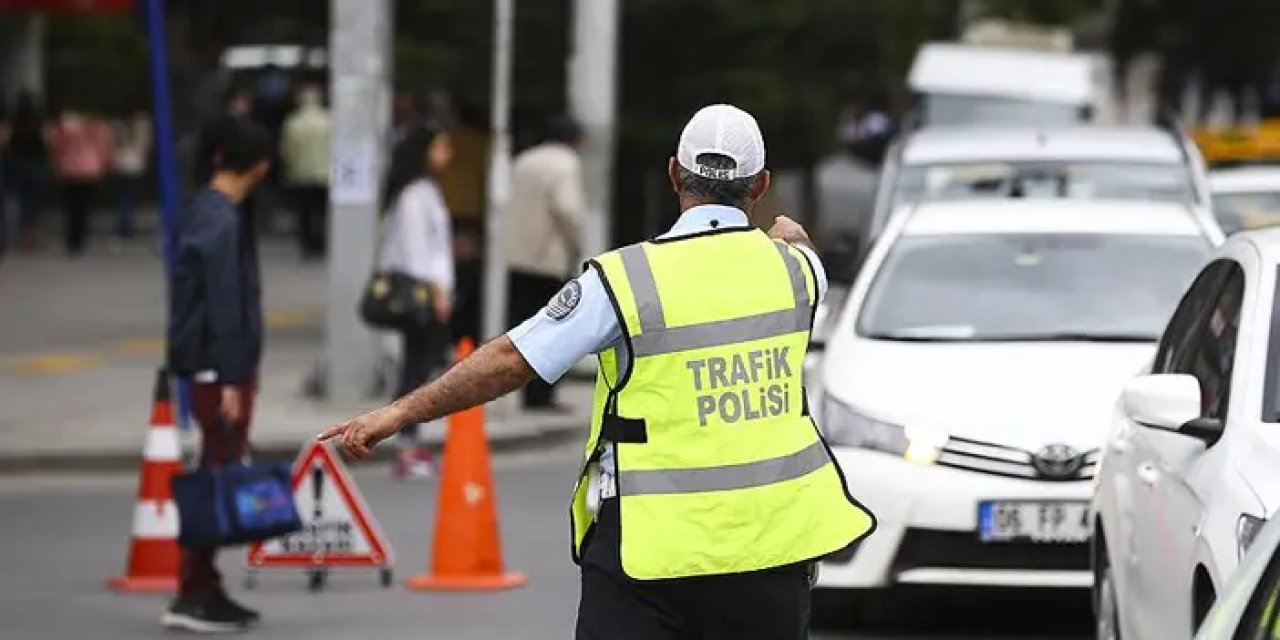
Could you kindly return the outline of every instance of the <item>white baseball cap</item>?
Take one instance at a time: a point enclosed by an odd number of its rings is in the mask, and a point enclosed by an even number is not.
[[[705,107],[695,113],[683,130],[679,142],[676,156],[678,164],[692,173],[712,179],[727,180],[750,177],[759,173],[765,168],[765,149],[762,135],[755,119],[747,112],[728,104],[713,104]],[[715,154],[728,157],[736,164],[730,168],[718,168],[700,164],[696,161],[702,154]]]

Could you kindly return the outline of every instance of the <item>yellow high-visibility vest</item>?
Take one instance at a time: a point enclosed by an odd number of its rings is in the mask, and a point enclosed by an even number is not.
[[[841,549],[872,532],[875,518],[848,494],[841,473],[808,413],[802,369],[815,309],[816,280],[805,254],[752,228],[733,228],[633,245],[604,254],[591,261],[603,278],[631,357],[620,371],[617,347],[601,353],[586,460],[572,502],[574,557],[578,561],[591,516],[587,507],[588,478],[604,443],[614,443],[620,516],[622,568],[634,579],[657,579],[754,571],[811,560]]]

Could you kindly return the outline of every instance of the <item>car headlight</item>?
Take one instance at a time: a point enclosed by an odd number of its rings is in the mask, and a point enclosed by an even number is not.
[[[1243,558],[1253,541],[1266,523],[1266,519],[1257,517],[1249,514],[1241,514],[1238,520],[1236,530],[1238,545],[1239,556]]]
[[[948,437],[945,433],[924,429],[908,427],[874,419],[859,412],[827,395],[824,399],[821,417],[823,431],[831,443],[859,448],[901,456],[910,461],[922,464],[931,464],[936,462]]]

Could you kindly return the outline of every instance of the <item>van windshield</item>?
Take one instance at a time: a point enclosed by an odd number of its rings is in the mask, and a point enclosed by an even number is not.
[[[931,93],[923,96],[923,115],[926,126],[984,124],[988,123],[1012,126],[1052,126],[1078,124],[1088,120],[1086,109],[1079,105],[998,97]]]
[[[1135,162],[1105,160],[1073,160],[1069,161],[1009,161],[941,163],[903,167],[891,200],[894,206],[922,201],[946,201],[982,198],[1000,198],[1099,199],[1153,201],[1186,204],[1197,202],[1191,176],[1184,166],[1176,163]]]

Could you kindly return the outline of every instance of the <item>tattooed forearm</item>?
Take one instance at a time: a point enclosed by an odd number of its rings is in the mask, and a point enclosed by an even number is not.
[[[439,378],[422,386],[396,401],[393,406],[405,424],[428,422],[459,411],[483,404],[521,387],[533,379],[536,374],[508,338],[504,335],[484,345],[470,356],[449,369]]]

